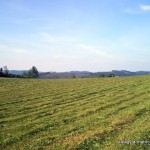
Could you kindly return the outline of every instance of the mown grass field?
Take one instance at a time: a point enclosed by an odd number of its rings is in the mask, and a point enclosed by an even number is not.
[[[40,80],[32,79],[12,79],[0,78],[0,133],[1,149],[19,150],[26,149],[24,150],[36,149],[43,150],[41,149],[60,150],[72,149],[93,150],[120,150],[124,149],[139,150],[143,150],[148,149],[150,145],[145,143],[120,144],[119,141],[130,141],[134,142],[143,141],[150,141],[150,76],[125,77],[108,78],[76,79]]]

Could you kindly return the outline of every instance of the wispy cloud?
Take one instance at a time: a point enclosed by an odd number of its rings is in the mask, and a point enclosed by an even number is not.
[[[75,42],[79,40],[76,38],[71,37],[59,36],[53,36],[48,33],[42,32],[41,34],[43,39],[44,38],[43,40],[46,42]]]
[[[29,51],[24,49],[18,48],[14,49],[13,48],[13,52],[20,54],[27,54],[31,52]]]
[[[150,5],[145,5],[141,4],[140,7],[141,10],[146,11],[150,11]]]
[[[125,13],[132,14],[141,14],[143,12],[141,10],[137,9],[129,8],[127,8],[123,10]]]
[[[43,19],[41,18],[28,18],[24,19],[16,20],[14,22],[18,24],[31,24],[43,21]]]
[[[22,1],[18,0],[15,0],[11,1],[5,1],[4,3],[8,8],[9,6],[9,10],[10,9],[22,12],[27,12],[30,10],[26,7],[24,6],[26,5],[23,5]]]
[[[131,14],[139,14],[143,13],[147,11],[150,11],[150,5],[147,5],[141,4],[136,7],[132,8],[128,8],[124,9],[124,12]]]
[[[13,53],[20,54],[28,54],[31,52],[25,49],[19,48],[14,48],[4,45],[0,45],[0,51],[4,53],[5,52]]]
[[[7,48],[5,45],[0,45],[0,50],[3,50]]]
[[[82,48],[82,49],[94,54],[104,57],[109,58],[113,58],[113,55],[110,54],[106,52],[103,52],[105,51],[94,47],[83,44],[80,44],[79,47]]]

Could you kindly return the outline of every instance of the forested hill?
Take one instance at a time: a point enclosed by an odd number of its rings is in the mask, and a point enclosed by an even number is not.
[[[96,72],[82,71],[78,71],[62,72],[39,72],[39,78],[79,78],[94,77],[101,77],[116,76],[128,76],[143,75],[150,74],[150,71],[141,71],[133,72],[124,70],[118,71],[120,70],[113,70],[109,72]],[[24,71],[27,71],[25,70],[10,70],[10,73],[13,74],[21,74],[19,75],[23,74]]]

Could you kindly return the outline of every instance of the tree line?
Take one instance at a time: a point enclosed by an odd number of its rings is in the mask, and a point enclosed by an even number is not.
[[[38,78],[39,77],[39,73],[36,67],[34,66],[33,65],[31,69],[28,70],[30,71],[25,72],[21,75],[11,74],[7,67],[7,66],[2,67],[4,68],[0,68],[0,77],[9,77],[24,78]]]
[[[25,71],[21,74],[12,74],[11,71],[8,70],[7,66],[2,67],[4,68],[0,68],[0,77],[19,78],[39,78],[39,73],[36,67],[34,66],[30,67],[32,68],[27,71]],[[112,73],[106,74],[101,73],[96,75],[93,74],[85,77],[88,78],[95,78],[99,77],[97,78],[111,77],[115,77],[116,75]],[[66,78],[67,75],[71,75],[69,74],[63,74],[55,73],[55,74],[51,76],[51,72],[49,76],[47,77],[49,78]],[[67,78],[85,78],[83,77],[79,77],[75,75],[77,74],[72,74],[72,76],[68,76]],[[40,77],[42,76],[41,74]]]

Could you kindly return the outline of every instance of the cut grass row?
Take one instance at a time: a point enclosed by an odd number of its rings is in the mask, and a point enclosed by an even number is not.
[[[113,78],[99,79],[80,79],[58,80],[53,80],[7,79],[0,79],[1,88],[0,89],[0,112],[1,134],[1,147],[5,149],[83,149],[87,147],[93,149],[106,149],[113,148],[118,149],[130,147],[135,149],[135,145],[122,145],[116,142],[124,139],[133,140],[142,140],[144,137],[142,133],[150,130],[148,123],[149,115],[148,115],[150,107],[149,103],[150,97],[150,76],[138,76],[136,77]],[[134,136],[130,137],[130,132],[131,128]],[[138,145],[137,149],[142,147]],[[149,140],[149,136],[145,138]],[[143,126],[139,126],[143,123]],[[149,145],[143,145],[146,147]]]

